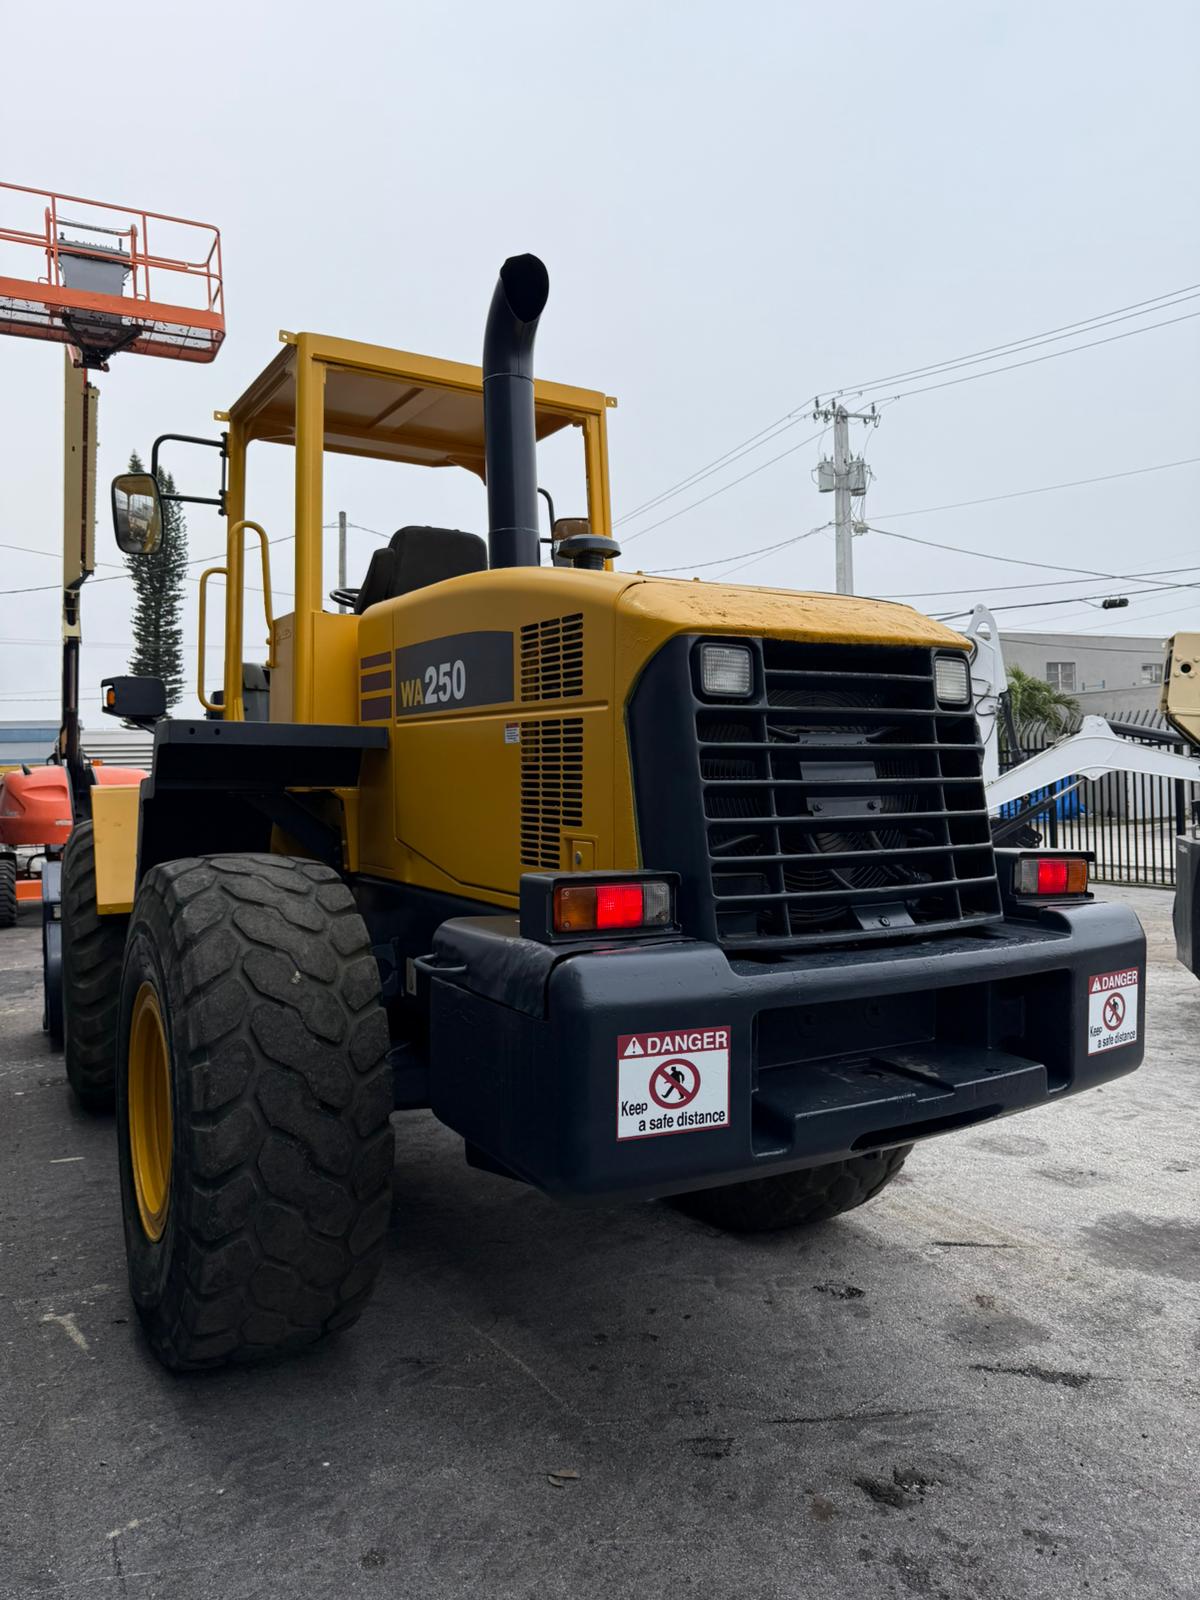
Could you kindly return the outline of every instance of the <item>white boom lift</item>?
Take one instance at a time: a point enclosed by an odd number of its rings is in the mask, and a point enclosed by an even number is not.
[[[997,624],[988,607],[977,604],[965,631],[975,645],[971,666],[972,686],[984,750],[984,770],[989,810],[994,816],[1005,806],[1066,779],[1093,780],[1109,772],[1125,772],[1200,783],[1200,759],[1121,737],[1102,716],[1085,716],[1079,730],[1000,775],[998,718],[1008,679]],[[1191,707],[1180,704],[1195,683],[1195,694],[1200,701],[1200,634],[1176,634],[1164,676],[1163,707],[1175,727],[1189,740],[1195,736],[1182,720]]]

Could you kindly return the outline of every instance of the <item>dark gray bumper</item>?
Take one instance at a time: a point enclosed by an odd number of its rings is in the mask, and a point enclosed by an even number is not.
[[[786,963],[732,961],[715,945],[685,940],[566,950],[521,939],[509,918],[467,918],[442,925],[433,961],[421,964],[430,987],[432,1109],[486,1161],[552,1193],[582,1197],[658,1195],[761,1176],[908,1142],[1051,1102],[1135,1069],[1143,1053],[1145,940],[1136,916],[1120,905],[1089,904],[1051,910],[974,935],[853,951],[810,952]],[[1143,976],[1124,992],[1130,1012],[1114,1046],[1089,1029],[1089,983],[1098,976],[1133,971]],[[728,1059],[709,1048],[728,1032]]]

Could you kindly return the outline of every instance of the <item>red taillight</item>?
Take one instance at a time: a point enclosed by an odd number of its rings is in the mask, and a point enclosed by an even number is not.
[[[642,883],[601,885],[597,887],[595,924],[597,928],[618,928],[638,926],[644,921]]]
[[[553,897],[554,932],[571,934],[596,930],[610,931],[644,929],[648,931],[670,926],[672,922],[671,892],[667,881],[659,879],[605,883],[589,879],[578,882],[563,881],[555,886]]]
[[[1067,893],[1068,877],[1067,860],[1060,858],[1038,859],[1037,866],[1037,893],[1047,895]]]
[[[1064,856],[1038,856],[1031,854],[1021,858],[1014,868],[1013,887],[1018,895],[1050,897],[1082,896],[1088,893],[1088,863],[1086,857]]]

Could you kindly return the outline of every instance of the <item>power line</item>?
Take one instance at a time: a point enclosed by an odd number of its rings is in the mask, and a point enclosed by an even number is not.
[[[623,540],[625,545],[670,522],[723,493],[735,487],[819,438],[824,428],[776,456],[771,458],[744,474],[675,512]]]
[[[1123,583],[1130,580],[1130,575],[1061,564],[1043,562],[1026,558],[1017,558],[969,549],[884,529],[872,523],[866,530],[906,542],[954,553],[975,556],[982,559],[1031,568],[1073,573],[1089,577],[1096,577]],[[1200,584],[1194,583],[1179,587],[1200,588]]]
[[[1171,607],[1164,610],[1149,614],[1140,620],[1144,621],[1153,619],[1160,616],[1174,615],[1181,607]],[[1093,624],[1088,628],[1077,630],[1082,632],[1095,631],[1096,628],[1111,626],[1112,622],[1106,623]],[[1112,648],[1108,647],[1096,646],[1095,648]]]
[[[19,646],[31,646],[39,648],[61,647],[61,638],[44,637],[46,638],[0,638],[0,647]],[[83,638],[82,643],[86,649],[106,649],[128,651],[133,649],[133,641],[100,641]],[[206,649],[210,651],[224,650],[223,640],[206,644]]]
[[[1158,637],[1154,635],[1139,636],[1124,635],[1126,643],[1122,645],[1093,643],[1089,641],[1089,649],[1101,653],[1117,653],[1128,655],[1134,651],[1137,647],[1134,641],[1144,637]],[[1032,630],[1024,639],[1017,639],[1017,643],[1028,643],[1032,637],[1039,640],[1053,638],[1054,633],[1038,634]],[[1073,638],[1075,634],[1094,630],[1080,629],[1072,633]],[[1016,637],[1010,633],[1009,638]]]
[[[1145,325],[1119,334],[1073,346],[1067,349],[1016,362],[932,384],[901,391],[889,397],[895,400],[926,393],[1056,359],[1075,353],[1120,341],[1146,332],[1174,325],[1200,316],[1200,311],[1194,311],[1175,318]]]
[[[898,513],[888,514],[891,521],[904,517],[927,514],[945,510],[964,508],[970,506],[1020,497],[1024,497],[1121,478],[1167,470],[1185,465],[1200,462],[1200,457],[1189,458],[1139,469],[1130,469],[1118,473],[1103,475],[1020,491],[1015,491],[993,496],[983,497],[973,500]],[[649,569],[654,575],[667,574],[680,571],[689,571],[736,562],[741,562],[747,557],[752,557],[786,547],[808,537],[807,532],[782,541],[775,545],[748,550],[731,552],[728,556],[701,563],[688,564],[662,569]],[[925,591],[913,597],[919,597],[923,594],[935,596],[940,593],[966,592],[964,589],[955,591]],[[960,553],[977,554],[984,557],[984,552],[964,551]],[[1083,576],[1095,576],[1102,575],[1084,571]],[[1022,565],[1036,565],[1037,563],[1021,562]],[[955,549],[951,546],[936,546],[940,548]],[[683,510],[673,515],[683,515]],[[896,534],[897,539],[906,535]],[[652,531],[648,527],[641,532]],[[986,555],[988,559],[993,559],[990,555]],[[633,538],[641,536],[633,534]],[[770,462],[761,464],[767,466]],[[1009,559],[996,557],[995,559]]]
[[[996,606],[989,605],[988,609],[992,611],[1066,606],[1079,602],[1104,599],[1110,596],[1111,590],[1089,595],[1075,595],[1040,601],[1003,603]],[[1182,589],[1197,587],[1192,584],[1155,584],[1136,591],[1131,599],[1154,592],[1177,592]],[[939,615],[934,620],[947,621],[956,617],[972,615],[970,608],[952,613]]]
[[[1034,640],[1039,641],[1053,636],[1055,632],[1080,633],[1095,631],[1096,627],[1112,626],[1112,623],[1096,624],[1088,628],[1071,630],[1057,628],[1058,623],[1072,620],[1076,616],[1090,615],[1092,613],[1075,613],[1071,618],[1049,619],[1052,628],[1046,633],[1040,633],[1037,629],[1023,630],[1015,629],[1007,635],[1021,644]],[[1133,641],[1156,636],[1155,634],[1143,635],[1127,635],[1117,635],[1127,641],[1124,645],[1096,644],[1089,646],[1099,652],[1123,653],[1127,654],[1136,647]],[[1151,614],[1146,620],[1151,620],[1155,616],[1172,614],[1180,608],[1172,607],[1165,611]]]
[[[48,584],[19,588],[15,588],[0,590],[0,595],[19,595],[40,592],[61,591],[63,585],[59,584]],[[126,574],[117,573],[110,577],[96,578],[90,580],[93,586],[106,582],[117,581]]]
[[[834,394],[863,393],[890,383],[950,370],[969,364],[981,364],[1004,353],[1029,348],[1071,332],[1113,324],[1135,314],[1148,314],[1147,308],[1156,307],[1160,309],[1196,297],[1200,284],[1194,284],[1072,323],[962,356],[899,372],[854,386],[846,386],[829,392]],[[614,526],[618,526],[682,492],[739,456],[768,442],[770,438],[796,424],[808,407],[799,405],[669,487],[652,496],[616,519]],[[1073,346],[1068,350],[1051,353],[1056,357],[1111,341],[1100,340]],[[1168,324],[1164,322],[1129,331],[1123,337]],[[992,371],[1013,370],[1006,366],[988,368]],[[923,388],[905,393],[927,392]],[[986,371],[974,376],[988,376]]]
[[[938,390],[1055,359],[1071,354],[1116,342],[1143,333],[1200,317],[1200,311],[1194,311],[1173,319],[1169,319],[1059,351],[943,381],[899,392],[888,397],[893,401]],[[694,509],[714,496],[709,495],[641,530],[624,541],[628,543]],[[748,478],[774,464],[803,445],[812,441],[808,439],[764,463],[759,467],[715,491],[714,495],[736,486]]]
[[[63,584],[36,584],[28,589],[0,589],[0,595],[30,595],[51,594],[51,592],[61,592]],[[98,584],[114,584],[121,578],[128,578],[128,573],[114,573],[111,578],[89,578],[88,583],[92,590]],[[254,595],[261,595],[263,590],[254,584],[242,584],[243,594]],[[277,589],[273,583],[269,590],[274,595],[287,595],[291,598],[291,589]],[[198,584],[199,578],[191,578],[187,572],[184,576],[185,584]]]
[[[0,549],[57,559],[61,558],[61,551],[51,551],[9,543],[0,543]],[[97,567],[109,568],[119,571],[123,570],[116,563],[104,562],[98,562]]]
[[[767,559],[767,555],[761,555],[743,562],[719,575],[718,581],[723,582],[727,579]],[[816,528],[789,542],[794,543],[807,538],[814,534],[825,530],[822,528]],[[832,524],[826,524],[823,528],[830,528]]]
[[[613,524],[614,528],[637,517],[708,477],[725,466],[731,464],[804,420],[810,412],[810,405],[804,404],[730,449],[714,461],[697,470],[672,486],[615,519]]]
[[[747,556],[765,555],[801,541],[833,525],[829,521],[779,543],[742,553]],[[693,571],[716,565],[723,565],[737,557],[724,557],[716,560],[689,564],[677,567],[650,570],[647,574],[651,576],[666,575],[681,571]]]
[[[1199,456],[1156,465],[1027,489],[897,513],[881,513],[880,516],[891,520],[920,515],[926,515],[1050,492],[1168,470],[1200,462]]]
[[[876,597],[892,600],[910,600],[936,598],[954,595],[977,593],[981,585],[977,582],[972,584],[946,590],[909,592]],[[1056,581],[1042,580],[1026,583],[1002,585],[987,583],[988,593],[1005,592],[1021,589],[1041,589],[1061,587],[1086,581],[1084,576]],[[1164,576],[1171,576],[1183,572],[1200,571],[1199,566],[1184,566],[1175,568],[1151,569],[1126,575],[1125,581]],[[1067,604],[1079,596],[1063,596],[1061,603]]]
[[[858,396],[896,381],[956,370],[964,366],[982,364],[1000,355],[1037,347],[1070,337],[1073,332],[1090,331],[1149,314],[1144,308],[1153,306],[1160,311],[1197,298],[1200,285],[1192,285],[1176,291],[1071,324],[1040,334],[1036,334],[963,357],[951,359],[868,382],[863,385],[850,385],[835,394]],[[1088,348],[1083,345],[1074,348]]]

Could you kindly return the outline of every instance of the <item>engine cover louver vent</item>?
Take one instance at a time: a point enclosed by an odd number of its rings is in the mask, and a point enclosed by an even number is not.
[[[580,697],[583,692],[583,618],[581,613],[524,625],[521,630],[521,702],[538,702]]]
[[[561,837],[564,829],[583,827],[583,718],[573,717],[560,719],[528,720],[521,722],[521,861],[524,866],[557,870],[561,864]]]

